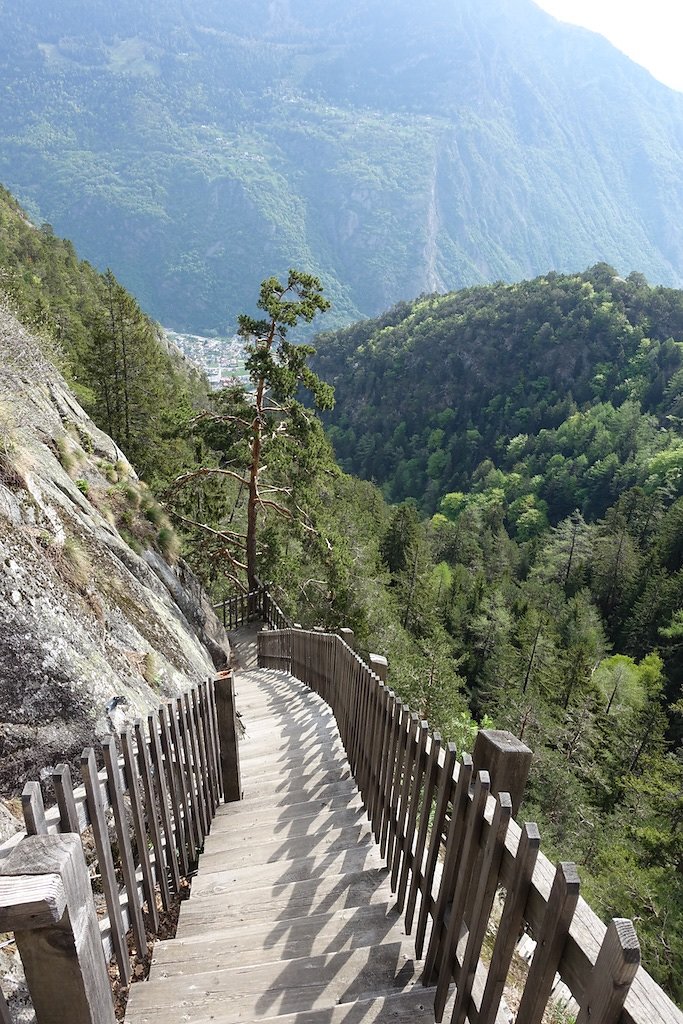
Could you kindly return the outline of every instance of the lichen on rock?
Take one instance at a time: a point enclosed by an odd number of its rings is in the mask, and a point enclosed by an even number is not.
[[[6,796],[20,791],[26,779],[37,778],[59,760],[73,760],[87,744],[156,707],[163,700],[206,678],[225,663],[229,649],[226,637],[200,588],[183,562],[171,566],[154,547],[155,530],[149,520],[135,514],[136,494],[150,505],[152,501],[119,448],[90,419],[42,352],[41,345],[0,305],[0,576],[0,792]],[[128,538],[123,523],[132,524]]]

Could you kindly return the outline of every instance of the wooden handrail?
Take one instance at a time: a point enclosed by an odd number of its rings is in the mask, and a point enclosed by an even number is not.
[[[93,748],[84,749],[81,760],[84,784],[74,788],[68,766],[60,764],[51,776],[57,804],[45,810],[40,784],[27,782],[22,798],[27,836],[16,837],[0,851],[0,889],[7,871],[14,878],[28,837],[43,837],[57,845],[91,831],[95,840],[100,878],[107,905],[107,916],[97,922],[104,976],[106,964],[114,955],[122,983],[126,985],[131,973],[127,936],[130,929],[140,957],[147,954],[147,941],[140,908],[146,903],[152,930],[158,930],[157,891],[166,910],[170,908],[172,895],[179,892],[181,878],[192,870],[224,790],[222,764],[227,763],[226,742],[235,744],[234,728],[230,739],[218,716],[217,697],[233,680],[229,677],[200,683],[122,732],[119,751],[112,736],[103,745],[105,766],[98,771]],[[32,972],[30,992],[35,1004],[43,1008],[37,1015],[38,1023],[64,1024],[74,1018],[53,1013],[48,993],[34,991],[41,983],[41,972]],[[100,999],[100,967],[81,960],[78,952],[76,958],[87,988],[96,984]],[[3,906],[0,898],[0,910],[8,929],[23,927],[10,908]],[[21,939],[30,956],[32,936],[29,932]],[[130,835],[125,802],[129,809],[134,835]],[[110,811],[114,821],[112,836],[106,819]],[[48,971],[45,986],[54,983],[53,973]],[[90,889],[90,879],[84,865],[86,886]],[[117,866],[125,883],[119,887]],[[233,750],[230,764],[235,764],[237,750]],[[69,922],[58,924],[68,930]],[[109,1019],[106,1007],[102,1019]]]
[[[264,585],[260,585],[256,590],[227,597],[212,605],[222,622],[225,629],[232,630],[255,621],[265,622],[271,629],[284,629],[293,627],[293,623],[285,614]]]
[[[428,920],[432,925],[428,962],[434,965],[437,984],[436,1019],[440,1021],[448,985],[454,979],[458,987],[453,1023],[494,1024],[520,925],[529,930],[537,942],[519,1022],[538,1022],[556,971],[579,1007],[579,1022],[600,1020],[601,1024],[683,1024],[683,1015],[639,963],[639,952],[632,924],[617,920],[607,927],[578,894],[578,876],[573,865],[555,866],[540,852],[537,826],[510,820],[505,778],[489,779],[487,770],[476,771],[470,787],[472,764],[465,754],[459,763],[452,743],[443,748],[440,736],[421,723],[339,635],[289,628],[258,634],[258,666],[288,671],[317,692],[330,705],[374,831],[386,854],[394,887],[399,883],[399,910],[407,899],[406,931],[413,932],[417,897],[421,899],[417,930],[418,957],[422,952]],[[481,947],[493,897],[498,886],[507,891],[489,970],[481,962]],[[504,754],[498,753],[498,775],[506,773]]]

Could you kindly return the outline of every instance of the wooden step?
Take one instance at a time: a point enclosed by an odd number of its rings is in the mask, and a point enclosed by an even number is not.
[[[333,914],[310,915],[290,920],[261,922],[245,921],[205,931],[201,934],[158,943],[154,949],[155,978],[173,974],[189,974],[206,968],[219,969],[226,965],[232,966],[276,962],[375,946],[387,941],[400,942],[406,940],[403,920],[387,902],[344,909]]]
[[[330,808],[326,805],[323,809],[306,804],[296,809],[300,812],[293,815],[291,805],[286,808],[287,816],[283,818],[280,813],[269,814],[262,809],[242,809],[240,804],[226,805],[236,810],[227,814],[219,812],[212,825],[211,836],[234,835],[239,842],[244,832],[251,833],[261,827],[269,832],[273,838],[280,835],[289,836],[315,834],[328,827],[333,828],[365,824],[367,820],[367,812],[359,799],[342,809]]]
[[[374,837],[368,825],[348,826],[322,829],[317,834],[298,836],[274,836],[271,829],[263,828],[237,834],[225,833],[215,833],[207,837],[202,858],[202,870],[209,866],[211,857],[229,858],[235,868],[251,864],[269,864],[340,853],[345,850],[374,845]]]
[[[383,861],[376,846],[366,845],[301,859],[285,860],[279,863],[235,865],[230,854],[202,855],[200,874],[191,887],[193,898],[209,880],[218,874],[222,876],[222,893],[232,893],[237,889],[281,885],[311,879],[322,878],[328,874],[343,874],[383,867]]]
[[[133,1024],[175,1024],[176,1020],[194,1021],[204,1012],[209,1012],[216,1024],[226,1024],[332,1007],[337,1004],[369,999],[400,992],[409,992],[418,986],[422,966],[414,961],[412,943],[388,942],[378,946],[287,961],[202,971],[191,976],[170,976],[132,986],[127,1018]]]
[[[182,907],[177,933],[179,937],[206,932],[215,926],[228,927],[234,922],[255,921],[286,921],[314,914],[325,914],[365,905],[391,902],[386,868],[367,870],[334,875],[329,873],[322,877],[287,884],[254,886],[248,891],[230,889],[227,893],[220,875],[200,875],[193,883],[191,898]]]
[[[326,797],[295,803],[289,803],[277,808],[270,808],[266,805],[255,805],[245,808],[243,804],[234,804],[230,807],[240,807],[240,810],[233,812],[234,827],[239,828],[245,821],[255,819],[273,828],[277,826],[284,830],[292,821],[314,817],[326,814],[330,815],[339,813],[364,814],[362,802],[358,794],[352,792],[344,796],[337,794],[334,798]],[[223,829],[215,826],[216,831],[230,831],[229,827]]]
[[[427,987],[418,986],[409,992],[389,995],[374,999],[356,1001],[352,1007],[345,1003],[323,1009],[280,1015],[276,1018],[277,1024],[434,1024],[435,1018],[433,1008],[436,991],[435,987]],[[443,1020],[449,1021],[452,1013],[455,995],[451,994],[445,1009]],[[209,1018],[193,1018],[193,1024],[209,1024]],[[509,1024],[508,1018],[497,1018],[495,1024]]]
[[[248,811],[255,808],[267,808],[275,810],[294,804],[325,801],[327,803],[339,799],[341,803],[346,803],[356,797],[358,792],[355,782],[349,778],[340,781],[328,782],[321,784],[312,783],[310,787],[300,782],[294,777],[291,782],[291,788],[283,790],[278,793],[271,791],[267,785],[260,787],[258,792],[244,798],[240,803],[244,809]]]

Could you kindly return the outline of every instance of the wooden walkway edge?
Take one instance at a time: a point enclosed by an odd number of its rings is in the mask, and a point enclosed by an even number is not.
[[[236,675],[236,698],[246,732],[240,747],[244,800],[221,806],[206,841],[190,900],[183,904],[176,938],[156,944],[150,980],[132,986],[126,1018],[129,1024],[222,1024],[278,1018],[285,1024],[381,1024],[433,1024],[434,990],[421,985],[422,964],[414,960],[414,944],[407,937],[390,890],[390,877],[377,847],[343,749],[332,712],[323,700],[297,679],[279,670],[248,670]]]

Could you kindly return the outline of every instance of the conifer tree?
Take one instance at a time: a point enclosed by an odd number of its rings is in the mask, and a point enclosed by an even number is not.
[[[300,389],[308,390],[317,409],[331,409],[334,403],[333,389],[318,378],[306,363],[315,350],[309,345],[290,342],[287,332],[302,321],[310,323],[317,314],[329,308],[318,277],[292,269],[284,283],[272,276],[261,283],[258,307],[267,315],[259,320],[245,314],[239,317],[239,334],[245,341],[250,388],[237,384],[216,397],[213,410],[201,414],[192,424],[214,453],[220,453],[215,465],[205,465],[178,478],[172,487],[176,518],[212,539],[213,552],[227,563],[225,574],[236,585],[253,590],[258,586],[259,530],[266,517],[273,514],[304,531],[316,532],[305,506],[315,472],[329,461],[329,451],[316,415],[299,400]],[[222,508],[212,523],[182,514],[179,499],[187,487],[219,478],[232,487],[233,506]]]

